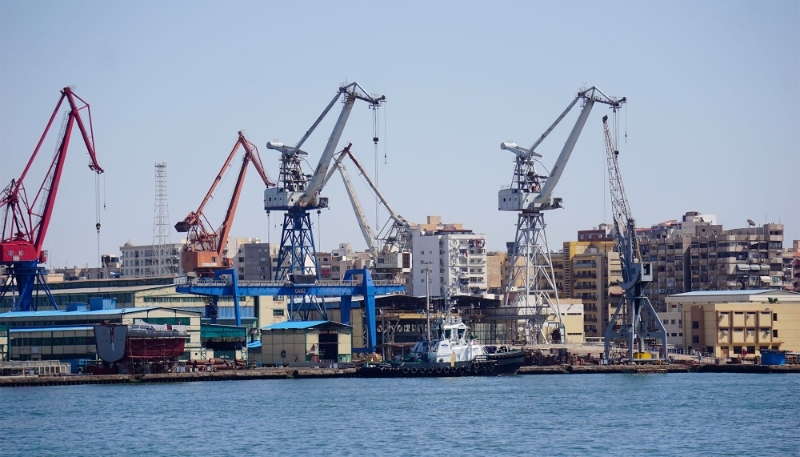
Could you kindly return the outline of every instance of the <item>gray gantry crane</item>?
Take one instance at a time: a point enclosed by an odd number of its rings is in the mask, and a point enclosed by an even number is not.
[[[509,256],[511,265],[505,296],[505,306],[515,307],[517,320],[526,322],[523,329],[525,341],[540,343],[559,342],[566,335],[559,308],[557,288],[546,238],[544,212],[562,207],[562,198],[552,198],[553,191],[561,176],[594,104],[601,103],[616,109],[627,100],[609,97],[593,86],[578,92],[575,98],[554,122],[531,147],[526,149],[512,142],[503,142],[500,148],[515,153],[515,167],[511,185],[499,191],[498,204],[500,211],[515,211],[519,213],[513,249]],[[542,156],[534,151],[580,100],[583,104],[582,110],[554,165],[549,174],[541,174],[537,169],[537,163],[544,168],[539,160]],[[521,335],[507,335],[516,340]],[[520,289],[515,285],[519,282],[524,283]]]
[[[609,116],[603,116],[603,123],[607,163],[615,237],[620,259],[623,281],[620,285],[624,293],[604,333],[606,359],[610,359],[611,341],[621,342],[627,349],[627,358],[630,363],[659,361],[667,357],[667,341],[666,330],[649,300],[644,294],[644,290],[653,279],[651,263],[643,262],[635,229],[635,223],[623,184],[618,162],[619,153],[607,122]],[[646,339],[660,339],[663,353],[655,358],[646,348]]]

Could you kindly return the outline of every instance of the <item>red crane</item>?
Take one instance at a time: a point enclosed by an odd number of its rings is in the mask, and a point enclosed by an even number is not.
[[[275,183],[271,181],[265,171],[256,146],[245,138],[243,133],[239,131],[237,141],[198,209],[190,213],[181,221],[174,225],[177,232],[188,232],[187,242],[181,254],[181,264],[184,272],[193,272],[202,277],[211,277],[216,269],[231,267],[231,259],[224,256],[223,252],[230,232],[249,163],[253,164],[260,176],[266,187],[274,187]],[[205,206],[211,198],[217,186],[230,166],[235,155],[240,146],[245,150],[245,154],[228,208],[224,220],[218,229],[213,231],[208,228],[209,223],[203,212]]]
[[[97,174],[105,172],[96,159],[90,108],[89,104],[73,93],[71,88],[67,87],[61,90],[61,97],[33,153],[20,177],[14,180],[0,193],[0,209],[3,213],[2,234],[0,241],[0,264],[6,266],[8,275],[14,277],[19,293],[19,298],[14,305],[14,310],[26,311],[37,308],[31,299],[35,283],[38,279],[49,296],[39,263],[45,263],[47,259],[42,248],[50,222],[72,131],[75,125],[78,126],[91,159],[89,168]],[[66,113],[55,155],[44,179],[37,192],[29,195],[23,183],[65,99],[71,109]],[[13,285],[11,281],[6,281],[0,293],[1,299]],[[80,110],[85,110],[88,117],[88,131],[80,115]],[[55,304],[51,296],[51,303]]]

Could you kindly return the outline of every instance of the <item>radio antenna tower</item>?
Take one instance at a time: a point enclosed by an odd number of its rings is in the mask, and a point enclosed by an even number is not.
[[[155,163],[155,199],[154,214],[153,237],[153,264],[150,270],[151,276],[165,276],[173,274],[171,267],[166,262],[170,257],[172,246],[170,235],[170,221],[168,209],[167,190],[167,165],[165,162]]]

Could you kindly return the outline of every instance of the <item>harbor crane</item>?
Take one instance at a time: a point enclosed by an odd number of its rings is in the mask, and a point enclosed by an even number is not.
[[[314,284],[319,278],[319,270],[309,211],[328,207],[328,198],[320,196],[333,157],[345,126],[356,100],[366,101],[375,110],[385,101],[385,96],[372,95],[356,82],[341,85],[334,97],[316,120],[295,146],[289,146],[277,141],[267,143],[267,148],[281,152],[278,187],[266,189],[264,193],[264,207],[265,211],[280,210],[285,212],[277,265],[275,272],[275,280],[289,281],[295,284]],[[302,162],[309,154],[300,148],[339,99],[343,97],[343,107],[314,171],[311,175],[303,173]],[[303,303],[296,303],[293,298],[289,305],[289,320],[307,320],[312,310],[316,311],[322,319],[328,319],[324,304],[314,302],[313,306],[308,302],[309,296],[302,296]]]
[[[627,100],[610,97],[594,86],[578,92],[574,99],[549,128],[527,149],[512,142],[501,143],[501,149],[515,153],[515,167],[511,185],[498,192],[498,206],[500,211],[515,211],[519,213],[513,250],[509,254],[510,268],[504,305],[516,307],[519,319],[525,321],[524,336],[527,342],[560,343],[565,334],[559,306],[557,289],[545,231],[545,211],[562,208],[562,199],[551,197],[562,174],[594,104],[599,103],[608,105],[614,110]],[[541,156],[535,150],[580,100],[582,109],[574,126],[549,174],[541,174],[537,169],[537,162],[542,169]],[[522,288],[515,286],[521,282]]]
[[[237,140],[227,158],[197,210],[189,213],[183,220],[175,224],[176,231],[187,234],[187,242],[181,254],[181,265],[184,272],[193,272],[200,277],[212,277],[215,270],[221,268],[230,268],[232,264],[231,259],[224,256],[227,239],[232,227],[242,188],[248,170],[248,166],[251,162],[267,188],[275,187],[275,183],[271,181],[265,171],[256,146],[247,140],[243,132],[239,131]],[[231,198],[223,222],[215,231],[208,228],[209,224],[204,211],[207,204],[213,197],[214,192],[231,166],[232,161],[240,147],[245,151]]]
[[[604,333],[606,360],[610,359],[610,345],[612,341],[622,341],[628,350],[627,356],[630,363],[664,360],[667,356],[667,339],[666,330],[644,291],[653,278],[651,263],[643,262],[635,229],[635,224],[623,183],[618,161],[619,152],[608,125],[608,116],[603,116],[603,122],[607,167],[609,175],[610,193],[616,243],[619,254],[623,280],[620,285],[624,293]],[[662,357],[653,358],[645,345],[646,339],[661,339]]]
[[[372,259],[372,268],[377,278],[401,283],[401,274],[411,272],[411,233],[412,225],[403,217],[394,211],[360,162],[352,152],[350,144],[340,152],[324,181],[327,182],[336,170],[340,172],[352,206]],[[385,235],[380,234],[371,229],[368,223],[343,162],[344,158],[349,158],[356,167],[373,192],[390,215],[390,220]],[[384,242],[380,248],[376,247],[375,240]]]
[[[239,131],[237,140],[227,158],[197,210],[189,213],[183,220],[175,224],[176,231],[187,234],[187,241],[181,253],[181,265],[184,272],[193,273],[198,277],[211,278],[217,270],[231,268],[233,262],[225,254],[226,245],[233,223],[245,177],[250,163],[254,166],[266,188],[275,187],[275,183],[271,181],[264,169],[257,147],[246,138],[243,132]],[[229,169],[236,154],[240,147],[244,150],[244,155],[223,222],[216,230],[212,230],[204,212],[206,205],[212,198],[217,187]],[[213,297],[206,306],[206,317],[216,323],[218,311],[216,297]]]
[[[0,300],[9,292],[18,294],[13,306],[14,311],[35,311],[38,306],[32,298],[36,284],[44,291],[53,307],[58,308],[44,279],[44,268],[38,265],[47,261],[43,246],[51,219],[73,128],[77,125],[90,157],[89,168],[97,175],[105,172],[96,159],[90,105],[75,94],[69,86],[60,91],[61,96],[34,151],[20,177],[12,180],[0,195],[0,209],[3,213],[2,234],[0,241],[0,264],[6,267],[7,278],[0,290]],[[42,183],[35,193],[28,194],[25,187],[25,180],[62,104],[66,100],[70,110],[65,113],[54,157]],[[88,118],[88,129],[79,112],[85,111]],[[99,233],[101,224],[97,222],[96,227]]]

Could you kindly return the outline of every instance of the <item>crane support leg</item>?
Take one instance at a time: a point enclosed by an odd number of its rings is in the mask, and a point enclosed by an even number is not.
[[[303,209],[290,209],[285,213],[277,266],[275,273],[275,280],[291,282],[295,284],[311,284],[320,279],[312,227],[309,212]],[[308,320],[311,311],[317,310],[322,320],[327,320],[327,314],[324,302],[317,302],[313,297],[305,295],[291,297],[288,306],[290,320]]]
[[[16,283],[16,289],[19,295],[13,306],[13,311],[36,311],[38,307],[37,300],[34,299],[33,294],[37,284],[42,291],[46,294],[49,302],[55,310],[59,309],[52,295],[44,277],[44,268],[38,266],[38,261],[30,261],[26,262],[15,262],[8,265],[3,287],[0,291],[0,298],[3,298],[9,291],[13,291]]]

